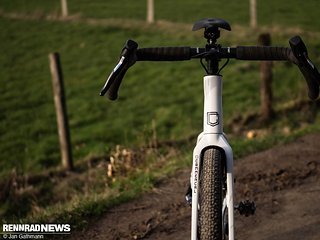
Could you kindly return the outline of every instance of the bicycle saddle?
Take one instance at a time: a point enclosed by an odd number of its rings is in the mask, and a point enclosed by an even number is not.
[[[214,28],[216,29],[221,28],[226,30],[231,31],[231,27],[230,27],[229,23],[222,19],[216,18],[207,18],[200,20],[194,23],[192,30],[193,31],[199,30],[199,29],[203,28],[207,29],[210,28]]]

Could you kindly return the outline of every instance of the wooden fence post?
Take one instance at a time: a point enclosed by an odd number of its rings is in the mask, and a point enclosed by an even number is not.
[[[147,23],[153,23],[154,21],[154,0],[147,0]]]
[[[60,146],[62,162],[63,169],[72,170],[73,168],[73,164],[71,146],[70,135],[68,121],[67,111],[64,91],[63,76],[62,71],[59,54],[57,53],[49,53],[50,72],[51,71],[53,90],[55,107],[56,111],[58,129]]]
[[[62,14],[63,17],[67,17],[68,15],[68,7],[67,0],[61,0],[61,4]]]
[[[270,61],[261,61],[260,66],[260,90],[261,112],[261,119],[262,121],[266,121],[270,120],[273,114],[272,103],[272,71],[272,62]],[[264,34],[260,34],[259,38],[258,39],[258,44],[264,46],[270,46],[271,44],[271,38],[270,34],[266,33]]]
[[[257,5],[256,0],[250,0],[250,27],[252,28],[256,28],[257,26]]]

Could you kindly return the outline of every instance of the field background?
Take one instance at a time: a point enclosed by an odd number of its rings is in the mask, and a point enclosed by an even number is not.
[[[224,2],[203,0],[196,1],[188,0],[175,0],[174,2],[169,0],[155,1],[155,16],[157,20],[162,19],[175,22],[183,22],[191,24],[199,19],[207,17],[220,17],[228,20],[233,24],[235,23],[243,25],[247,25],[249,21],[249,1],[242,1],[232,0]],[[290,1],[286,0],[275,1],[258,1],[259,24],[264,25],[278,25],[300,27],[308,30],[312,29],[315,30],[319,29],[318,14],[316,10],[318,6],[318,2],[314,0],[305,1],[297,0]],[[132,19],[145,20],[146,14],[146,0],[131,1],[125,0],[114,1],[108,0],[96,0],[92,1],[86,0],[68,0],[68,9],[71,14],[79,14],[84,17],[99,18],[113,18],[124,19],[122,18]],[[1,0],[1,8],[5,11],[28,13],[40,12],[46,14],[60,14],[60,1],[54,0],[39,1],[35,0]]]
[[[64,75],[74,161],[79,164],[87,159],[108,157],[118,143],[131,149],[148,145],[155,133],[159,142],[170,141],[183,141],[195,136],[201,130],[202,116],[202,69],[197,61],[170,63],[139,63],[129,70],[120,91],[120,99],[116,102],[111,102],[98,95],[106,77],[116,62],[120,50],[127,39],[135,39],[141,47],[154,46],[203,46],[205,42],[200,34],[190,31],[193,22],[204,17],[218,17],[226,19],[233,28],[231,32],[222,32],[220,41],[221,45],[255,45],[260,32],[271,32],[273,44],[288,46],[288,39],[295,34],[300,34],[307,44],[311,58],[320,66],[320,21],[318,17],[319,2],[315,0],[303,1],[258,1],[258,30],[249,29],[249,1],[213,1],[169,0],[155,1],[155,13],[156,23],[149,25],[145,23],[146,1],[136,1],[68,0],[70,19],[60,19],[60,1],[10,0],[0,0],[0,53],[0,176],[3,181],[14,172],[19,175],[34,174],[50,169],[56,169],[60,162],[60,157],[48,59],[48,53],[53,52],[60,52]],[[259,64],[251,62],[231,61],[224,71],[224,112],[227,123],[226,132],[231,131],[227,120],[259,112]],[[251,142],[241,136],[230,136],[237,156],[258,150],[282,139],[312,131],[318,131],[318,121],[310,111],[299,114],[299,108],[297,112],[287,112],[276,117],[274,121],[265,127],[267,134],[255,142]],[[274,109],[283,109],[299,101],[305,102],[307,99],[305,82],[296,67],[285,63],[274,63]],[[10,216],[26,216],[21,213],[12,211]],[[1,208],[4,215],[9,207],[8,203]],[[183,152],[183,158],[190,163],[190,157],[185,158]],[[95,23],[89,19],[99,19]]]

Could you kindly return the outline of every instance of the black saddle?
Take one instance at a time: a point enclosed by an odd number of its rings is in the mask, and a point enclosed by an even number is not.
[[[231,27],[230,27],[229,23],[222,19],[216,18],[206,18],[201,20],[200,20],[194,23],[192,30],[193,31],[200,30],[198,29],[205,28],[205,29],[214,28],[216,29],[221,28],[230,31],[231,31]]]
[[[231,27],[230,27],[229,23],[222,19],[216,18],[206,18],[196,22],[193,26],[192,30],[195,31],[203,28],[205,29],[204,34],[204,36],[208,41],[211,44],[215,43],[218,38],[220,37],[220,32],[219,28],[231,31]]]

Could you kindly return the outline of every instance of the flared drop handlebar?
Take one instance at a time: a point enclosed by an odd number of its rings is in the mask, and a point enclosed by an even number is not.
[[[221,34],[211,34],[210,27],[214,26],[214,33],[219,33],[218,28],[214,24],[225,29],[230,30],[230,26],[219,20],[218,22],[204,22],[203,20],[194,25],[194,31],[202,27],[205,28],[209,23],[209,28],[206,28],[205,36],[210,43],[204,48],[182,47],[164,47],[142,48],[138,48],[138,44],[132,40],[127,40],[124,47],[121,52],[119,61],[107,79],[100,93],[101,97],[107,93],[110,100],[116,100],[118,96],[118,91],[127,70],[138,61],[181,61],[193,59],[212,59],[217,62],[223,59],[256,60],[271,61],[288,61],[297,65],[306,80],[308,88],[308,95],[311,100],[316,100],[319,95],[320,74],[317,69],[308,56],[308,51],[301,37],[298,36],[292,37],[289,41],[291,47],[254,46],[222,47],[214,42],[209,38],[213,36],[215,41]]]

